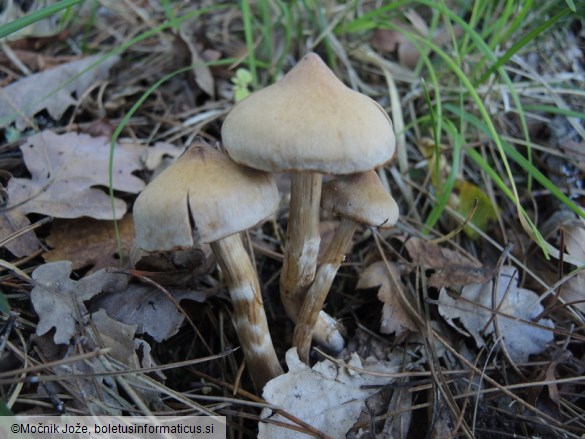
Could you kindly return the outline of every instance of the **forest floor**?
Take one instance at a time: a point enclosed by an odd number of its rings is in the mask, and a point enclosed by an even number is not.
[[[0,176],[3,206],[0,211],[0,397],[2,414],[207,415],[226,416],[228,437],[307,437],[469,438],[534,437],[582,438],[585,434],[585,91],[585,19],[573,0],[468,2],[454,0],[356,1],[350,2],[257,0],[236,2],[124,0],[10,1],[0,11]],[[377,170],[381,182],[400,207],[398,223],[388,230],[359,227],[329,293],[324,309],[339,322],[346,346],[338,353],[314,343],[307,366],[291,351],[294,328],[279,299],[279,281],[287,240],[289,176],[275,175],[282,200],[274,215],[242,235],[257,270],[274,349],[286,373],[269,382],[263,393],[253,386],[233,322],[234,313],[226,283],[208,246],[147,256],[136,252],[132,203],[154,177],[197,140],[221,149],[221,124],[236,102],[280,79],[308,52],[316,52],[344,84],[374,99],[389,113],[396,136],[396,158]],[[321,252],[332,239],[340,219],[322,209],[320,220]]]

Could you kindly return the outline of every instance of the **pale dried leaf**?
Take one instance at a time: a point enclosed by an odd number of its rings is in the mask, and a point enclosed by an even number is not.
[[[287,351],[286,360],[289,371],[267,383],[263,392],[263,398],[268,402],[283,408],[288,412],[308,423],[319,430],[335,438],[344,437],[364,408],[364,401],[378,390],[375,386],[383,386],[393,382],[392,378],[354,372],[350,375],[345,368],[340,368],[334,363],[328,360],[317,363],[312,369],[300,361],[294,348]],[[258,438],[262,439],[279,437],[279,439],[306,438],[304,434],[272,424],[260,422]],[[400,367],[399,362],[392,364],[386,362],[362,360],[354,354],[351,362],[358,367],[375,372],[396,373]],[[270,409],[263,409],[261,418],[284,423],[291,423],[287,419],[275,414]]]
[[[564,235],[566,250],[570,255],[581,260],[585,261],[585,223],[582,221],[574,221],[564,226]],[[560,296],[566,302],[578,302],[572,305],[585,314],[585,272],[581,271],[564,283],[561,288]]]
[[[562,285],[561,290],[561,296],[564,301],[568,303],[572,303],[572,307],[573,306],[578,309],[583,313],[585,313],[585,272],[581,271],[566,282]]]
[[[575,221],[564,226],[564,235],[566,250],[570,255],[585,261],[585,223],[582,221]]]
[[[494,280],[484,284],[472,284],[464,286],[461,292],[461,298],[457,299],[450,297],[444,288],[440,291],[439,302],[439,312],[452,327],[459,328],[454,320],[459,320],[463,326],[474,338],[478,346],[484,346],[484,337],[488,337],[496,331],[493,322],[497,323],[498,333],[511,359],[516,362],[527,361],[530,354],[540,353],[545,349],[547,344],[553,341],[554,336],[552,331],[530,325],[531,321],[543,311],[537,294],[529,290],[518,287],[518,272],[514,267],[503,265],[500,270],[497,284],[494,289]],[[547,319],[541,319],[538,324],[545,327],[554,328],[553,322]],[[494,314],[491,310],[498,310],[499,314],[492,320]]]
[[[181,38],[185,43],[189,49],[191,56],[191,61],[196,82],[199,87],[213,99],[215,96],[215,84],[213,76],[209,67],[199,52],[198,46],[196,42],[197,36],[196,37],[197,27],[193,21],[183,21],[180,26],[179,30],[179,34]]]
[[[6,40],[12,41],[20,38],[31,37],[39,37],[39,38],[51,36],[57,34],[61,29],[61,22],[64,11],[52,15],[49,17],[35,22],[6,36]],[[46,1],[30,1],[26,2],[15,0],[4,0],[0,11],[0,25],[4,25],[38,10],[46,6]]]
[[[33,230],[24,234],[12,239],[4,245],[5,247],[18,258],[24,257],[32,254],[40,248],[40,243]],[[27,217],[13,210],[10,210],[0,213],[0,240],[4,240],[13,234],[30,225],[30,222]]]
[[[185,151],[185,147],[178,147],[172,144],[163,142],[156,142],[153,146],[145,148],[143,154],[141,155],[141,159],[144,164],[144,167],[148,170],[153,171],[163,164],[163,159],[168,158],[172,160],[177,158]]]
[[[91,305],[90,310],[104,309],[111,318],[129,325],[136,325],[138,333],[147,333],[157,341],[162,341],[177,333],[184,319],[184,315],[178,310],[174,302],[163,292],[159,289],[151,286],[130,284],[124,291],[117,291],[102,295],[94,300]],[[188,300],[203,302],[207,296],[203,293],[198,291],[183,289],[173,289],[169,291],[175,301]]]
[[[356,289],[373,288],[379,286],[378,295],[378,299],[383,302],[381,326],[380,331],[385,334],[395,333],[399,337],[406,331],[416,331],[416,325],[402,304],[399,296],[399,292],[394,290],[391,274],[388,270],[392,270],[395,280],[400,278],[399,272],[394,265],[386,265],[382,260],[371,265],[361,274]]]
[[[107,78],[111,67],[118,62],[119,56],[111,56],[101,62],[90,70],[86,71],[103,56],[95,55],[75,61],[69,62],[48,70],[28,76],[4,87],[0,92],[0,128],[4,128],[14,122],[20,131],[28,125],[26,120],[45,108],[53,119],[59,120],[68,108],[76,104],[76,100],[72,95],[81,96],[93,83]],[[74,77],[82,72],[80,76]]]
[[[31,293],[31,301],[39,317],[36,333],[41,336],[55,327],[54,343],[59,344],[68,344],[72,337],[80,334],[80,327],[83,327],[87,310],[83,302],[104,291],[114,291],[122,289],[126,284],[126,276],[101,271],[78,281],[70,279],[72,269],[69,260],[41,265],[35,269],[31,277],[36,281]]]
[[[108,187],[109,183],[109,155],[110,145],[108,139],[101,137],[92,137],[83,134],[69,133],[58,135],[50,131],[44,131],[29,138],[21,147],[25,163],[31,174],[31,179],[12,178],[8,184],[9,203],[7,207],[24,214],[33,213],[43,214],[59,218],[74,218],[86,216],[98,219],[110,219],[114,216],[109,196],[96,186]],[[144,182],[131,173],[142,168],[140,157],[143,149],[138,145],[127,144],[115,148],[113,189],[136,194],[144,187]],[[115,218],[120,219],[128,209],[122,200],[115,199]]]
[[[107,314],[102,308],[98,311],[91,314],[91,319],[96,330],[103,347],[110,348],[109,355],[116,360],[125,365],[131,368],[137,368],[139,366],[134,349],[134,337],[136,330],[136,325],[127,325],[111,318]]]

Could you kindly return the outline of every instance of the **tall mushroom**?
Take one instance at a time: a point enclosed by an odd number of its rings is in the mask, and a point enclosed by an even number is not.
[[[338,215],[342,218],[339,226],[325,252],[313,283],[310,287],[304,300],[294,332],[293,343],[297,348],[300,359],[307,363],[313,329],[335,276],[344,258],[357,226],[361,224],[372,227],[383,228],[391,228],[396,223],[399,213],[397,203],[385,189],[375,171],[367,172],[345,176],[340,176],[324,184],[322,193],[321,206],[325,209],[329,210]]]
[[[234,107],[226,118],[222,128],[222,139],[228,153],[236,162],[269,172],[292,172],[291,198],[283,269],[280,280],[281,298],[289,316],[296,321],[302,299],[315,275],[320,238],[318,230],[322,174],[350,174],[372,169],[390,160],[394,151],[395,139],[391,122],[385,111],[372,99],[345,86],[316,54],[309,53],[279,81],[249,96]]]
[[[271,379],[283,373],[271,340],[256,272],[238,233],[257,224],[275,211],[280,198],[272,175],[236,164],[223,154],[201,141],[190,148],[174,163],[153,180],[137,198],[133,209],[136,232],[135,246],[146,252],[166,251],[190,248],[197,242],[210,244],[225,277],[233,304],[236,330],[254,383],[260,389]]]

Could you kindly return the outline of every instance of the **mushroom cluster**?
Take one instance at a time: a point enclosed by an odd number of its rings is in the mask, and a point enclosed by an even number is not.
[[[394,225],[398,217],[398,206],[381,184],[374,169],[393,159],[395,145],[392,123],[384,110],[372,99],[345,86],[316,54],[310,53],[278,82],[245,98],[228,114],[222,127],[222,139],[227,155],[199,140],[148,185],[135,202],[136,249],[146,253],[189,249],[201,244],[209,244],[224,275],[234,309],[235,326],[253,382],[259,390],[271,379],[283,373],[270,336],[258,279],[254,266],[243,246],[239,233],[256,225],[272,214],[278,206],[279,196],[272,173],[291,173],[291,192],[286,245],[280,283],[280,295],[288,316],[296,322],[294,342],[302,359],[307,362],[312,337],[332,351],[342,350],[344,343],[336,321],[322,311],[322,306],[358,225],[386,228]],[[341,217],[340,225],[319,266],[317,259],[320,245],[319,224],[321,207]],[[323,185],[323,175],[337,176]]]
[[[281,299],[289,317],[298,323],[295,332],[295,346],[305,345],[300,357],[307,361],[308,347],[313,328],[334,328],[335,324],[321,310],[322,304],[358,222],[370,226],[392,227],[398,218],[398,210],[395,202],[379,183],[373,169],[391,161],[395,151],[395,139],[392,123],[384,109],[372,99],[347,87],[339,80],[317,54],[309,53],[279,81],[251,95],[236,105],[227,116],[222,127],[222,138],[225,149],[233,160],[244,165],[270,173],[291,173],[291,192],[284,261],[280,281]],[[319,230],[320,208],[323,203],[336,213],[351,218],[350,224],[343,222],[341,236],[332,243],[316,278],[320,240]],[[365,175],[338,180],[345,196],[355,199],[346,203],[347,211],[341,207],[341,203],[321,198],[323,175]],[[332,345],[334,330],[316,334],[334,349],[342,347],[337,341]],[[370,189],[383,198],[382,206],[371,206]],[[373,208],[383,215],[371,221],[367,212]],[[351,188],[366,185],[360,192],[351,193]],[[334,260],[337,268],[333,269],[329,262]]]

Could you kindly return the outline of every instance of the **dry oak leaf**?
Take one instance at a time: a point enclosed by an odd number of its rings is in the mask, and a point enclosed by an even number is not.
[[[178,332],[184,320],[184,316],[175,305],[182,300],[192,300],[198,302],[204,302],[207,296],[203,292],[187,289],[176,289],[169,290],[172,300],[163,292],[157,288],[145,285],[130,284],[122,291],[114,291],[100,296],[93,300],[89,307],[90,311],[104,309],[111,318],[128,325],[136,325],[136,332],[142,334],[146,333],[159,342],[169,338]]]
[[[454,321],[458,320],[474,339],[479,348],[485,344],[484,338],[490,336],[496,332],[493,324],[497,324],[498,331],[495,336],[500,337],[511,359],[516,362],[522,362],[527,361],[530,354],[540,353],[546,349],[547,344],[554,340],[553,331],[545,328],[554,328],[553,322],[548,319],[542,319],[537,322],[540,328],[531,324],[534,318],[543,311],[543,307],[540,303],[538,295],[532,291],[518,287],[518,272],[514,266],[503,265],[499,272],[496,286],[494,280],[483,284],[470,284],[463,287],[461,291],[461,298],[452,298],[443,287],[440,292],[439,299],[439,313],[449,324],[460,332],[467,335]]]
[[[493,278],[494,269],[490,268],[485,268],[477,261],[460,253],[440,246],[436,244],[420,238],[413,237],[406,241],[405,246],[415,265],[421,265],[425,269],[435,269],[429,280],[429,285],[436,288],[461,286],[472,283],[484,283]]]
[[[100,269],[119,265],[118,247],[114,235],[114,225],[112,221],[96,220],[88,217],[70,220],[57,219],[52,222],[50,233],[45,242],[53,249],[43,254],[43,258],[48,262],[55,262],[61,260],[70,260],[74,270],[91,266],[91,270],[86,274],[90,274]],[[127,214],[118,223],[118,228],[121,240],[123,257],[127,260],[134,238],[134,225],[131,214]]]
[[[72,95],[81,96],[93,83],[108,78],[110,68],[119,61],[119,56],[110,56],[95,65],[103,56],[98,54],[78,60],[69,62],[42,72],[33,74],[17,81],[3,88],[0,94],[0,128],[4,128],[14,122],[20,131],[28,125],[27,120],[40,111],[45,109],[54,120],[59,120],[70,106],[76,105],[77,101]]]
[[[263,398],[269,403],[280,407],[324,433],[336,438],[342,438],[354,424],[364,407],[364,400],[379,390],[378,386],[384,386],[394,381],[389,375],[400,371],[400,361],[395,363],[368,359],[362,360],[354,353],[350,362],[352,366],[388,376],[377,376],[361,373],[338,366],[330,360],[319,362],[312,369],[299,360],[295,347],[286,352],[286,361],[289,372],[268,382],[263,390]],[[305,434],[270,423],[260,422],[258,439],[276,438],[283,439],[307,438]],[[261,418],[290,424],[289,420],[276,414],[271,409],[263,409]]]
[[[380,331],[385,334],[395,333],[398,338],[407,331],[416,331],[416,325],[402,304],[398,292],[394,290],[390,270],[392,270],[392,274],[395,279],[400,279],[400,274],[394,265],[386,265],[382,260],[369,266],[360,275],[356,289],[362,289],[380,287],[378,291],[378,299],[383,302],[382,317]]]
[[[39,321],[36,330],[37,335],[42,335],[55,328],[54,340],[55,344],[68,344],[72,337],[81,334],[80,327],[87,316],[87,309],[84,303],[99,293],[106,291],[116,291],[124,288],[127,283],[127,276],[100,271],[78,281],[71,280],[72,264],[68,261],[61,261],[38,266],[32,274],[32,278],[36,281],[31,293],[31,301],[39,317]]]
[[[47,130],[30,137],[20,148],[27,168],[31,175],[31,179],[13,178],[9,181],[7,188],[9,199],[7,208],[22,214],[37,213],[60,218],[74,218],[86,216],[98,219],[111,219],[114,214],[109,196],[95,186],[109,187],[109,160],[110,142],[105,137],[92,137],[83,134],[69,133],[59,135]],[[144,188],[144,182],[131,173],[142,168],[140,157],[144,147],[136,144],[127,143],[116,147],[113,165],[113,189],[130,193],[137,193]],[[127,212],[126,202],[114,198],[115,218],[119,219]]]

